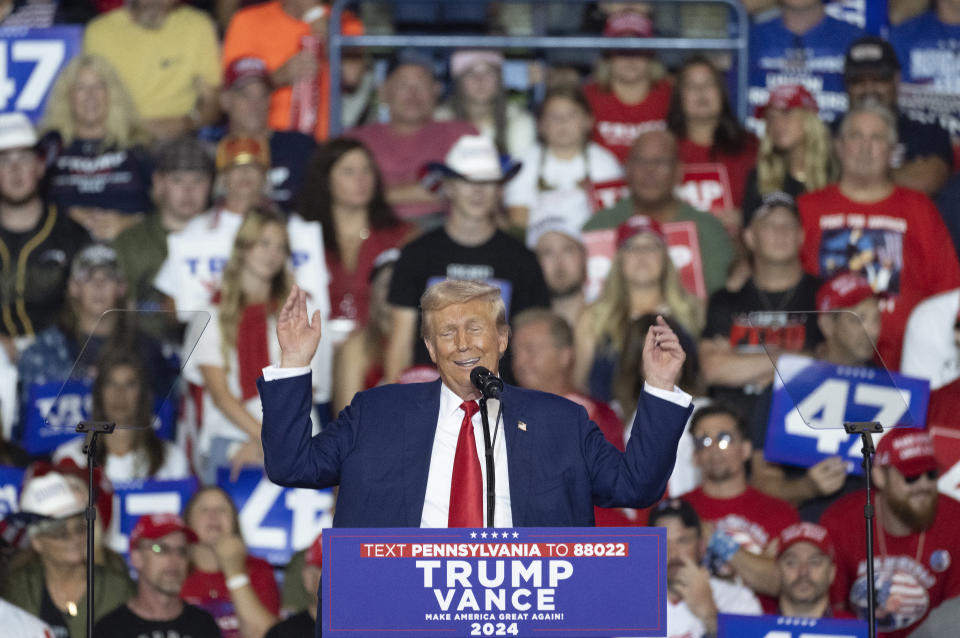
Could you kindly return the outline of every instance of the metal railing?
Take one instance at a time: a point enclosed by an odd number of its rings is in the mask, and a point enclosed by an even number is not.
[[[747,92],[749,16],[737,0],[652,0],[656,3],[726,5],[735,19],[735,36],[726,38],[654,37],[609,38],[598,35],[555,36],[539,35],[524,36],[508,35],[440,35],[422,34],[345,36],[341,34],[342,10],[353,0],[335,0],[332,6],[329,29],[330,117],[330,136],[338,135],[341,128],[340,66],[342,58],[342,49],[346,47],[372,47],[394,49],[409,47],[440,49],[479,48],[546,50],[577,49],[589,51],[625,49],[721,51],[735,51],[736,64],[737,89],[732,97],[739,117],[743,121],[747,114]],[[548,0],[553,3],[584,4],[592,0]],[[544,0],[506,0],[513,3],[542,3]],[[419,0],[394,0],[392,4],[415,3]]]

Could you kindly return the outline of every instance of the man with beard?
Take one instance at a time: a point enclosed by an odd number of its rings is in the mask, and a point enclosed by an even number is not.
[[[711,576],[706,568],[701,566],[701,523],[696,511],[687,501],[680,499],[665,499],[655,506],[649,515],[648,525],[666,528],[667,554],[667,638],[698,638],[717,635],[717,613],[756,615],[761,614],[761,605],[748,587]]]
[[[554,216],[544,218],[530,227],[527,232],[527,244],[535,253],[541,267],[551,300],[551,309],[566,320],[571,327],[575,327],[586,305],[584,286],[587,275],[586,265],[587,261],[586,251],[579,228],[573,225],[569,218]]]
[[[801,522],[790,526],[780,533],[777,561],[781,582],[781,591],[779,596],[777,613],[784,616],[810,618],[836,617],[853,618],[850,614],[842,610],[835,614],[829,603],[829,591],[836,575],[835,550],[827,529],[810,522]]]
[[[197,542],[197,535],[175,514],[142,515],[130,536],[130,563],[138,572],[137,595],[98,621],[93,630],[93,638],[117,638],[131,636],[180,636],[192,638],[219,638],[220,633],[215,621],[206,611],[185,603],[180,597],[180,590],[187,576],[189,544]]]
[[[908,635],[941,603],[960,594],[960,571],[952,562],[960,553],[960,540],[956,533],[956,525],[960,518],[960,503],[937,492],[937,467],[932,440],[925,431],[909,428],[901,428],[886,432],[878,443],[872,475],[876,488],[875,553],[876,614],[878,635],[888,638],[900,638]],[[861,490],[844,496],[824,512],[820,522],[830,533],[837,548],[837,574],[830,595],[834,608],[851,610],[860,618],[866,618],[867,604],[865,534],[860,516],[865,502],[865,492]]]
[[[0,345],[4,346],[13,360],[17,359],[15,350],[22,350],[37,332],[47,327],[56,317],[63,302],[69,268],[74,255],[87,240],[87,232],[51,205],[45,203],[39,189],[46,169],[34,127],[23,113],[0,114]]]
[[[762,601],[767,611],[772,611],[775,601],[770,597],[778,592],[779,580],[771,543],[785,528],[799,520],[796,510],[786,502],[763,493],[749,485],[746,462],[752,457],[753,448],[747,433],[746,422],[732,405],[719,402],[697,409],[691,420],[689,431],[694,441],[694,464],[700,469],[702,481],[700,486],[684,496],[703,520],[716,528],[707,545],[710,565],[717,574],[725,576],[736,574],[755,592],[768,595]]]

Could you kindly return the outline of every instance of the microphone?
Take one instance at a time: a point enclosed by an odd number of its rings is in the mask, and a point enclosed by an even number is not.
[[[470,375],[471,382],[481,393],[485,399],[499,399],[503,389],[503,384],[502,380],[485,367],[477,366],[471,370]]]

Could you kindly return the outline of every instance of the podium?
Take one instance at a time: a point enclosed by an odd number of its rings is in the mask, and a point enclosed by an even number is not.
[[[444,636],[666,636],[666,536],[664,528],[630,528],[515,528],[431,529],[409,528],[369,529],[332,528],[323,532],[323,576],[320,621],[324,637],[404,635],[421,637]]]

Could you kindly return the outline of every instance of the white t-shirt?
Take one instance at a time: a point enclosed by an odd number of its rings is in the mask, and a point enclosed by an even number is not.
[[[504,192],[504,201],[508,207],[527,207],[532,213],[536,210],[542,186],[549,190],[560,191],[582,190],[580,184],[587,176],[591,182],[602,182],[622,178],[624,174],[621,164],[612,152],[590,141],[585,152],[565,160],[557,159],[549,150],[543,158],[544,148],[541,144],[534,145],[522,158],[523,165],[517,175],[507,183]],[[536,221],[531,214],[530,225]]]
[[[16,606],[0,598],[0,625],[3,629],[4,635],[20,638],[54,638],[54,633],[48,625],[36,617]]]
[[[170,234],[167,239],[168,255],[155,277],[154,284],[157,289],[173,299],[178,312],[197,310],[210,311],[212,297],[220,286],[224,267],[229,259],[237,232],[242,222],[242,215],[225,209],[215,209],[195,217],[181,230]],[[330,315],[329,278],[323,248],[322,230],[318,222],[309,222],[294,214],[288,218],[287,227],[292,253],[289,265],[297,284],[308,293],[308,313],[320,310],[325,321]],[[330,400],[332,380],[332,346],[329,339],[324,337],[318,350],[322,364],[319,375],[314,376],[315,402],[322,403]],[[193,356],[184,351],[183,377],[193,384],[202,385],[202,379]],[[192,344],[196,337],[189,333],[184,344]],[[212,328],[212,318],[203,335]]]
[[[148,462],[145,452],[141,450],[135,450],[123,455],[106,454],[105,471],[110,481],[116,483],[148,478],[159,480],[174,480],[186,478],[191,475],[186,455],[178,445],[169,441],[163,441],[164,451],[164,462],[153,476],[147,476]],[[84,438],[80,437],[59,446],[53,453],[53,460],[55,464],[64,459],[71,459],[80,467],[86,467],[86,458],[82,450]]]
[[[711,577],[710,584],[715,604],[720,614],[760,615],[762,611],[761,605],[753,592],[745,586]],[[706,629],[701,620],[692,613],[684,601],[674,604],[668,599],[667,604],[667,638],[700,638],[705,634]]]

